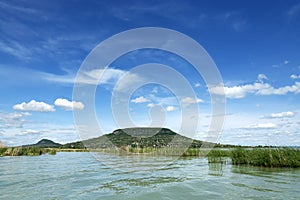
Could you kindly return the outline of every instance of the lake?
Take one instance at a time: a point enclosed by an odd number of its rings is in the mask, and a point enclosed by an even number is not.
[[[96,156],[87,152],[60,152],[55,155],[51,155],[11,157],[0,157],[0,199],[123,199],[226,199],[299,199],[300,189],[300,169],[268,169],[255,167],[235,166],[228,164],[208,164],[207,158],[192,158],[178,159],[163,157],[149,157],[132,156],[122,157],[97,153]]]

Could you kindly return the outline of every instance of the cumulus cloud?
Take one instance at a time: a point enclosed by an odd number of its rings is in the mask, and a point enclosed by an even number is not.
[[[300,93],[300,82],[297,82],[293,85],[289,86],[285,86],[277,88],[275,88],[272,86],[268,84],[263,88],[257,91],[257,94],[262,95],[284,95],[288,93],[293,93],[297,94]]]
[[[68,110],[80,110],[84,109],[84,104],[81,102],[74,101],[70,101],[66,99],[59,98],[55,100],[54,105],[60,107],[61,109]]]
[[[264,83],[255,83],[253,84],[248,84],[240,86],[225,87],[227,86],[221,87],[223,86],[210,87],[210,92],[214,94],[223,95],[225,94],[227,98],[237,99],[239,98],[243,98],[245,97],[247,93],[256,93],[264,89],[266,89],[272,87],[268,84]]]
[[[225,86],[224,87],[220,86],[211,86],[209,87],[209,91],[214,94],[223,95],[225,94],[227,98],[236,99],[240,98],[244,98],[247,94],[266,95],[284,95],[288,93],[293,93],[297,94],[300,93],[300,82],[295,82],[294,85],[279,87],[280,88],[275,88],[271,85],[267,83],[262,82],[262,80],[266,78],[261,73],[258,77],[258,78],[260,82],[256,82],[252,84],[248,84],[244,85],[236,86],[229,87]]]
[[[197,98],[186,97],[181,100],[183,102],[181,103],[188,104],[202,103],[205,102],[201,99]]]
[[[256,129],[274,129],[278,127],[278,125],[273,123],[261,123],[257,124],[251,125],[247,128]]]
[[[300,79],[300,75],[298,75],[292,74],[290,77],[290,78],[295,79]]]
[[[55,110],[53,105],[50,105],[44,102],[38,102],[34,100],[30,100],[32,101],[28,102],[29,103],[23,102],[19,104],[14,105],[13,108],[14,110],[27,111],[44,112],[54,112]]]
[[[295,113],[291,111],[286,111],[288,112],[273,113],[269,115],[265,116],[268,118],[279,118],[294,117],[295,115]]]
[[[143,96],[139,96],[141,97],[138,97],[134,99],[131,100],[131,102],[136,103],[144,103],[149,102],[151,101]]]
[[[176,107],[172,106],[167,106],[166,109],[166,111],[170,112],[171,111],[175,111],[176,109]]]

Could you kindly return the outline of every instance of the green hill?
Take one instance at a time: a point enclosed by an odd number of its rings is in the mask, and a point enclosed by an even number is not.
[[[37,144],[25,145],[22,147],[32,147],[49,148],[72,149],[102,149],[120,147],[143,148],[149,147],[154,148],[170,147],[171,148],[183,147],[198,148],[206,146],[225,147],[234,147],[230,145],[223,145],[206,142],[198,140],[194,140],[176,133],[169,129],[165,128],[155,128],[138,127],[134,128],[117,129],[111,133],[100,136],[95,138],[64,144],[59,144],[47,139],[40,140]]]
[[[139,147],[139,148],[152,147],[158,148],[165,147],[185,147],[198,148],[203,145],[216,145],[216,144],[195,140],[189,138],[176,133],[169,129],[165,128],[128,128],[124,129],[118,129],[108,134],[103,135],[99,137],[77,142],[70,143],[62,145],[61,148],[85,148],[92,149],[120,147],[124,147],[125,146],[134,148]]]
[[[58,148],[62,146],[61,144],[53,142],[53,141],[47,139],[43,139],[38,142],[39,143],[28,145],[23,145],[23,147],[33,147],[48,148]]]

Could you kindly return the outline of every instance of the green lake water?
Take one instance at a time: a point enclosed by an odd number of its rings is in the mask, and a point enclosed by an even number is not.
[[[141,157],[137,156],[121,157],[97,153],[96,158],[91,153],[83,152],[71,153],[61,152],[54,155],[7,157],[0,157],[0,199],[123,199],[198,199],[300,199],[300,169],[269,169],[253,167],[235,166],[228,164],[208,164],[206,158],[171,159],[166,157]]]

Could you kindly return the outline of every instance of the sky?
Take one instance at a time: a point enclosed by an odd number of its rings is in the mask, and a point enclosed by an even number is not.
[[[196,118],[197,127],[192,132],[192,137],[226,144],[300,146],[300,2],[291,0],[279,1],[175,1],[96,1],[64,0],[60,1],[32,0],[0,0],[0,142],[11,146],[35,143],[44,137],[56,142],[65,143],[109,133],[118,128],[129,126],[163,126],[187,135],[191,133],[182,132],[181,126],[192,127]],[[209,86],[201,74],[198,74],[193,65],[178,55],[158,49],[141,49],[132,51],[116,58],[107,66],[100,66],[96,64],[91,68],[81,69],[87,62],[90,54],[100,43],[121,32],[144,27],[154,27],[170,29],[186,35],[201,45],[213,60],[223,81],[224,86]],[[216,137],[211,137],[209,132],[212,115],[212,97],[224,93],[226,98],[223,129]],[[176,94],[187,88],[182,84],[185,80],[195,96]],[[141,84],[145,79],[147,84],[141,85],[128,93],[130,85]],[[76,82],[81,94],[87,98],[76,99]],[[163,85],[155,80],[170,80]],[[111,56],[104,53],[98,56],[104,58]],[[185,77],[179,81],[174,81],[176,77]],[[124,118],[130,119],[130,123],[125,123]],[[166,38],[165,44],[173,40]],[[141,73],[137,69],[147,69]],[[189,114],[183,115],[184,109]],[[87,93],[95,88],[92,94]]]

